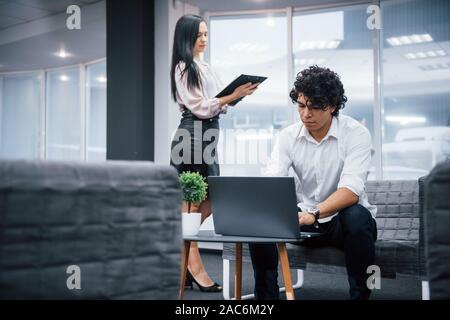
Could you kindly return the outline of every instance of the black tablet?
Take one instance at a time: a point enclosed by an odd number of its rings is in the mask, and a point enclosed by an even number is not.
[[[218,98],[232,94],[236,88],[247,83],[251,82],[252,84],[256,83],[260,83],[267,79],[267,77],[257,76],[242,74],[234,80],[225,88],[218,94],[215,96]],[[229,105],[233,106],[243,99],[243,97],[238,99],[237,99],[228,104]]]

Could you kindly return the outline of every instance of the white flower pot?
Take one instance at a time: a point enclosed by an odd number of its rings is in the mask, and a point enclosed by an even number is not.
[[[182,215],[182,228],[183,236],[193,236],[198,234],[200,228],[201,222],[201,213],[191,213],[183,212]]]

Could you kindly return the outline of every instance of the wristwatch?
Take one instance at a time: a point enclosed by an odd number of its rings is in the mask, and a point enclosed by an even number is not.
[[[319,224],[318,221],[320,214],[320,209],[317,207],[313,207],[312,209],[308,209],[305,211],[309,214],[313,215],[315,219],[314,224],[313,224],[315,228],[319,228]]]

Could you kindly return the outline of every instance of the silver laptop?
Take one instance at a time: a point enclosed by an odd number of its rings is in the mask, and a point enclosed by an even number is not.
[[[293,177],[245,177],[209,176],[208,181],[214,223],[215,233],[228,236],[263,237],[297,239],[308,238],[315,234],[300,231],[298,216],[295,182]]]

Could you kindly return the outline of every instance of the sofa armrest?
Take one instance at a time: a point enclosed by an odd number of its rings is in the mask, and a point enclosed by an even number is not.
[[[427,177],[427,176],[423,176],[418,179],[419,191],[419,211],[418,209],[419,217],[419,253],[420,265],[425,265],[426,260],[425,259],[425,237],[424,230],[425,226],[424,205],[425,185]],[[425,269],[425,273],[421,275],[425,279],[427,278],[426,271]]]
[[[430,289],[430,299],[450,299],[450,270],[448,263],[450,256],[450,235],[448,230],[450,223],[450,204],[449,200],[450,180],[450,160],[436,165],[425,181],[424,196],[424,235],[426,264]]]
[[[172,167],[137,161],[78,162],[56,161],[0,161],[0,299],[176,299],[178,290],[181,255],[181,222],[180,207],[182,198],[177,173]],[[80,288],[68,288],[67,283],[69,275],[66,271],[69,266],[77,266],[81,274],[79,278]]]

